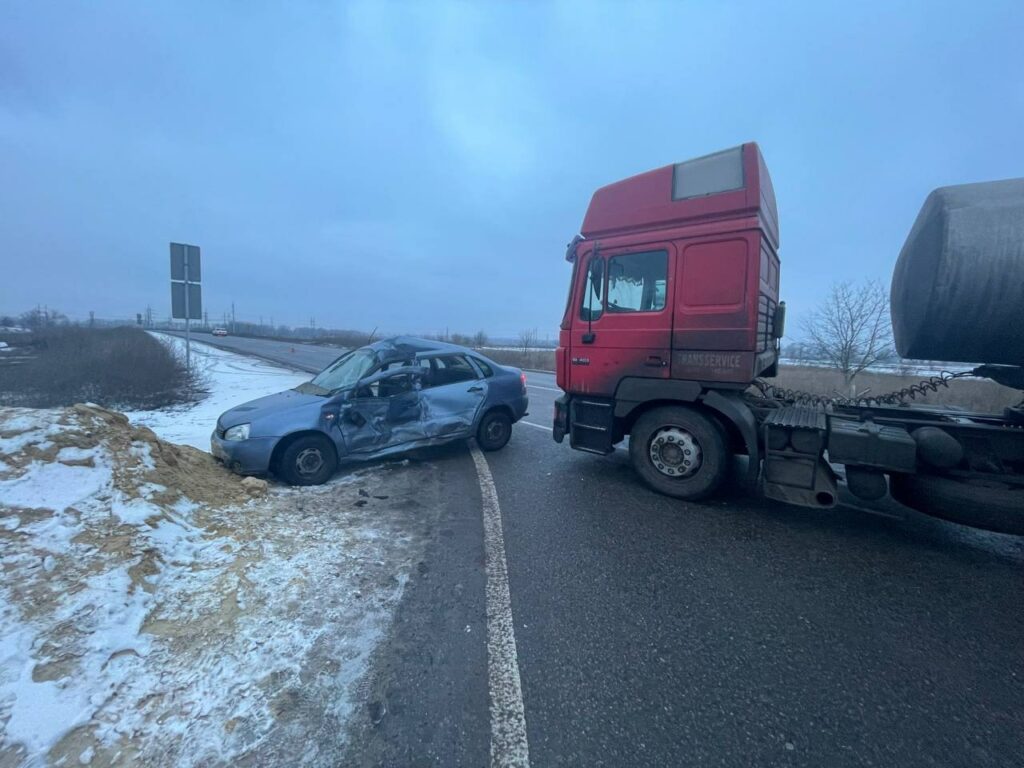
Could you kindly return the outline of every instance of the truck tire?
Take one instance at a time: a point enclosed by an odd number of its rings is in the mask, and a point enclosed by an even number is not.
[[[278,465],[278,474],[290,485],[300,486],[319,485],[331,478],[337,469],[337,455],[334,445],[326,437],[314,435],[303,435],[290,442],[281,453]]]
[[[632,427],[629,445],[630,458],[634,468],[643,480],[653,489],[664,494],[686,500],[695,500],[710,496],[720,485],[728,472],[728,457],[725,438],[721,428],[715,420],[692,408],[681,406],[668,406],[654,409],[641,415]]]
[[[926,474],[892,474],[891,479],[891,494],[898,501],[925,514],[967,526],[1014,535],[1024,535],[1024,489],[1010,487],[973,484],[942,476]]]

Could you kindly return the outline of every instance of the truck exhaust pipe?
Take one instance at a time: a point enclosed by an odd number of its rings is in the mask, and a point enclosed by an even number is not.
[[[793,505],[823,509],[829,509],[837,506],[839,497],[837,477],[827,462],[819,457],[814,467],[813,476],[810,483],[791,484],[794,474],[804,475],[807,470],[803,467],[789,467],[784,465],[791,463],[803,465],[802,459],[775,459],[765,465],[764,496]]]

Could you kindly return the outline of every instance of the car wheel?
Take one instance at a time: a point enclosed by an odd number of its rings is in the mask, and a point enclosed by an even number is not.
[[[629,450],[631,461],[636,471],[649,486],[658,492],[681,499],[696,500],[709,496],[719,487],[728,472],[728,456],[723,432],[714,420],[691,408],[673,406],[654,409],[640,416],[630,432]]]
[[[481,449],[485,451],[495,451],[504,447],[511,437],[512,423],[511,419],[506,412],[499,410],[492,410],[485,415],[478,428],[476,438]]]
[[[337,468],[337,454],[334,446],[327,438],[314,435],[305,435],[290,442],[282,453],[278,463],[278,473],[288,484],[302,486],[323,484],[333,475]]]

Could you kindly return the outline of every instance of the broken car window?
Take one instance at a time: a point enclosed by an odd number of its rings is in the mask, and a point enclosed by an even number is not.
[[[351,387],[371,369],[377,360],[372,350],[358,349],[344,355],[314,378],[310,383],[320,388],[332,392]]]
[[[415,377],[407,373],[397,373],[393,376],[389,376],[359,387],[356,393],[356,398],[386,398],[411,392],[417,389]]]

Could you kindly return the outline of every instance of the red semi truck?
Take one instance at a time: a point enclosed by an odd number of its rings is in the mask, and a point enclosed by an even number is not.
[[[656,491],[687,500],[710,496],[730,474],[735,453],[747,456],[742,483],[778,500],[825,509],[837,504],[839,474],[854,495],[871,501],[890,493],[908,506],[969,525],[1024,534],[1024,411],[1018,407],[1001,414],[977,414],[910,403],[917,393],[908,391],[866,401],[825,401],[808,395],[775,396],[764,380],[776,375],[786,306],[780,300],[779,223],[772,182],[758,145],[748,144],[641,174],[597,190],[565,257],[574,265],[556,358],[557,384],[565,393],[555,402],[554,439],[583,451],[607,455],[628,436],[630,460],[640,477]],[[899,353],[984,363],[972,372],[1024,390],[1024,180],[937,189],[928,199],[901,254],[893,284],[893,319]],[[970,356],[987,349],[987,360]]]

